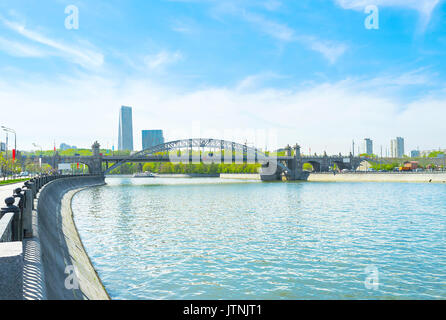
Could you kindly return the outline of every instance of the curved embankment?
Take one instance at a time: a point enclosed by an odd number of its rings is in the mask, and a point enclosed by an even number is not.
[[[94,300],[109,299],[109,297],[84,249],[72,217],[71,200],[75,193],[87,187],[104,184],[104,177],[74,177],[56,180],[51,182],[43,188],[39,195],[37,208],[39,232],[39,238],[41,246],[41,254],[47,295],[47,299],[54,300],[65,299],[69,300],[90,299]]]

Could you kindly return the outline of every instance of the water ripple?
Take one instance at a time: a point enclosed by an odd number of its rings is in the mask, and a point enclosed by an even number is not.
[[[216,179],[107,179],[108,185],[79,192],[73,199],[73,209],[76,223],[87,251],[111,297],[117,299],[446,299],[446,201],[444,197],[446,186],[429,184],[329,183],[267,183],[224,181]],[[379,285],[375,288],[367,288],[366,283],[371,270],[377,271]]]

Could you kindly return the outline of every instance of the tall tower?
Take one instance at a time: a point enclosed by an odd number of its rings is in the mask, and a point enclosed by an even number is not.
[[[122,106],[120,110],[119,122],[118,145],[118,150],[126,150],[133,151],[133,137],[132,114],[132,108],[127,106]]]
[[[145,150],[147,149],[164,143],[164,139],[163,132],[162,130],[142,130],[142,149]]]
[[[373,141],[369,138],[365,138],[364,141],[364,153],[369,154],[367,155],[372,155],[373,153]]]
[[[394,158],[402,158],[405,153],[404,142],[404,138],[400,137],[396,137],[398,138],[391,140],[391,157]]]

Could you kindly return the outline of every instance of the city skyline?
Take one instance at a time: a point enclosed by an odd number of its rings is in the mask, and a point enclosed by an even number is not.
[[[326,151],[331,154],[351,152],[351,138],[358,141],[367,136],[373,137],[375,146],[386,146],[390,137],[398,135],[406,137],[408,151],[420,146],[424,149],[443,147],[444,127],[440,121],[445,115],[446,68],[442,62],[446,27],[441,21],[446,9],[443,1],[431,0],[426,6],[413,1],[379,1],[380,26],[376,31],[364,28],[365,15],[363,6],[372,1],[326,1],[318,16],[330,31],[321,33],[312,19],[312,12],[321,8],[321,1],[293,1],[227,1],[224,5],[214,1],[154,1],[149,5],[140,1],[138,11],[132,3],[79,2],[79,30],[69,30],[64,27],[66,1],[51,1],[39,4],[20,1],[0,4],[0,71],[0,98],[4,106],[21,112],[20,129],[12,123],[3,123],[18,130],[18,149],[31,150],[34,142],[49,150],[55,142],[69,141],[77,146],[88,146],[96,139],[104,146],[116,144],[115,114],[111,106],[130,103],[139,116],[134,121],[134,129],[138,132],[146,127],[163,128],[167,140],[190,137],[198,123],[204,136],[223,138],[224,129],[277,129],[278,145],[300,143],[303,149],[319,153]],[[127,30],[118,30],[112,26],[126,20]],[[42,124],[38,133],[31,129],[35,122]],[[134,144],[141,146],[141,136],[136,134]],[[157,16],[167,17],[161,21]]]

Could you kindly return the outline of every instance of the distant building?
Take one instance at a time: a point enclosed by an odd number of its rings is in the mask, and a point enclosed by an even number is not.
[[[165,143],[164,142],[163,131],[161,130],[143,130],[142,133],[142,149],[145,150],[154,146]]]
[[[399,158],[403,157],[404,153],[404,138],[400,137],[395,138],[397,139],[392,139],[391,142],[391,157],[394,158]]]
[[[133,136],[132,113],[132,107],[122,106],[120,110],[119,121],[118,145],[118,150],[126,150],[133,151]]]
[[[372,155],[373,153],[373,141],[369,138],[365,138],[364,141],[364,153],[369,154],[367,155]]]
[[[427,150],[421,151],[421,156],[424,156],[428,157],[431,153],[435,152],[439,152],[446,153],[446,149],[434,149],[432,150]]]
[[[411,156],[412,158],[416,158],[421,156],[421,154],[419,150],[412,150],[411,152]]]
[[[71,146],[65,143],[61,143],[60,146],[60,148],[59,149],[63,151],[65,150],[72,149],[77,149],[77,147],[75,146]]]

